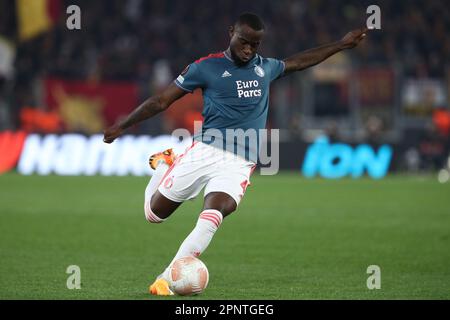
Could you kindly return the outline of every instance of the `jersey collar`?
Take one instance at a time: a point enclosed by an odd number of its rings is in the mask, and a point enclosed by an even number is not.
[[[255,57],[246,64],[245,67],[253,67],[257,65],[258,65],[259,60],[260,56],[257,54],[256,53]],[[234,59],[232,57],[230,53],[230,48],[226,49],[228,50],[223,51],[224,56],[230,61],[234,63]]]

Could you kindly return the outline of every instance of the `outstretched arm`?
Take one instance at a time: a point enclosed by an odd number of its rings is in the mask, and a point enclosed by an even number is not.
[[[318,64],[336,53],[341,51],[345,49],[350,49],[355,47],[366,36],[367,28],[361,28],[363,29],[354,30],[348,33],[340,40],[336,42],[328,44],[315,48],[304,51],[290,57],[284,60],[285,64],[285,74],[292,72],[303,70],[314,65]]]
[[[139,106],[124,119],[115,124],[104,131],[104,143],[111,143],[118,137],[123,134],[124,131],[130,127],[151,117],[165,110],[175,101],[184,96],[187,92],[181,89],[172,82],[161,94],[153,96],[148,99]]]

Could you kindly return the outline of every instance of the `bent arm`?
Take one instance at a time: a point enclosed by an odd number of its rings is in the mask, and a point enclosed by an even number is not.
[[[366,36],[367,28],[363,28],[361,29],[355,30],[348,33],[345,37],[338,41],[315,48],[304,51],[294,55],[284,60],[285,64],[285,74],[292,72],[303,70],[310,67],[318,64],[325,60],[331,56],[345,49],[349,49],[355,47]]]
[[[127,129],[132,126],[152,117],[165,110],[174,102],[184,96],[187,92],[178,87],[172,82],[162,93],[149,98],[140,105],[124,119],[118,122],[104,131],[104,143],[111,143]]]

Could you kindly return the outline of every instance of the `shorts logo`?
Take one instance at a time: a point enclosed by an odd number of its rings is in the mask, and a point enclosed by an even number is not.
[[[264,72],[263,68],[262,68],[259,66],[255,66],[254,70],[256,74],[260,77],[264,77],[265,76],[265,72]]]
[[[243,180],[245,181],[241,182],[240,186],[242,187],[242,194],[244,194],[245,193],[247,188],[249,185],[250,184],[248,180]]]
[[[164,183],[164,187],[167,189],[170,189],[173,185],[173,176],[168,178],[167,178]]]

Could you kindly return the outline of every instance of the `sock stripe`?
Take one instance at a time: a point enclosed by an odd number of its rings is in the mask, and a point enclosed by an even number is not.
[[[219,217],[220,217],[221,221],[222,219],[222,213],[218,210],[209,209],[207,210],[202,211],[202,213],[207,213],[214,214]]]
[[[203,218],[204,217],[212,219],[219,225],[221,222],[219,218],[217,216],[209,214],[203,214],[199,217]]]
[[[145,214],[146,218],[149,222],[158,223],[162,223],[164,220],[155,215],[152,211],[150,207],[150,203],[148,200],[145,204]]]
[[[148,217],[150,221],[154,222],[155,223],[160,223],[164,221],[155,215],[154,214],[150,214]]]
[[[213,222],[216,227],[218,228],[220,225],[223,219],[222,214],[221,215],[220,211],[214,210],[204,210],[200,215],[199,219],[202,219],[207,220]]]
[[[219,227],[219,223],[215,220],[213,218],[205,217],[201,216],[200,219],[205,220],[207,220],[213,223],[217,228]]]
[[[154,218],[150,216],[149,215],[148,220],[155,223],[161,223],[162,221],[161,220],[157,220]]]
[[[220,221],[224,220],[223,219],[223,217],[221,212],[217,210],[206,210],[201,213],[203,214],[207,214],[214,215],[219,218]]]

